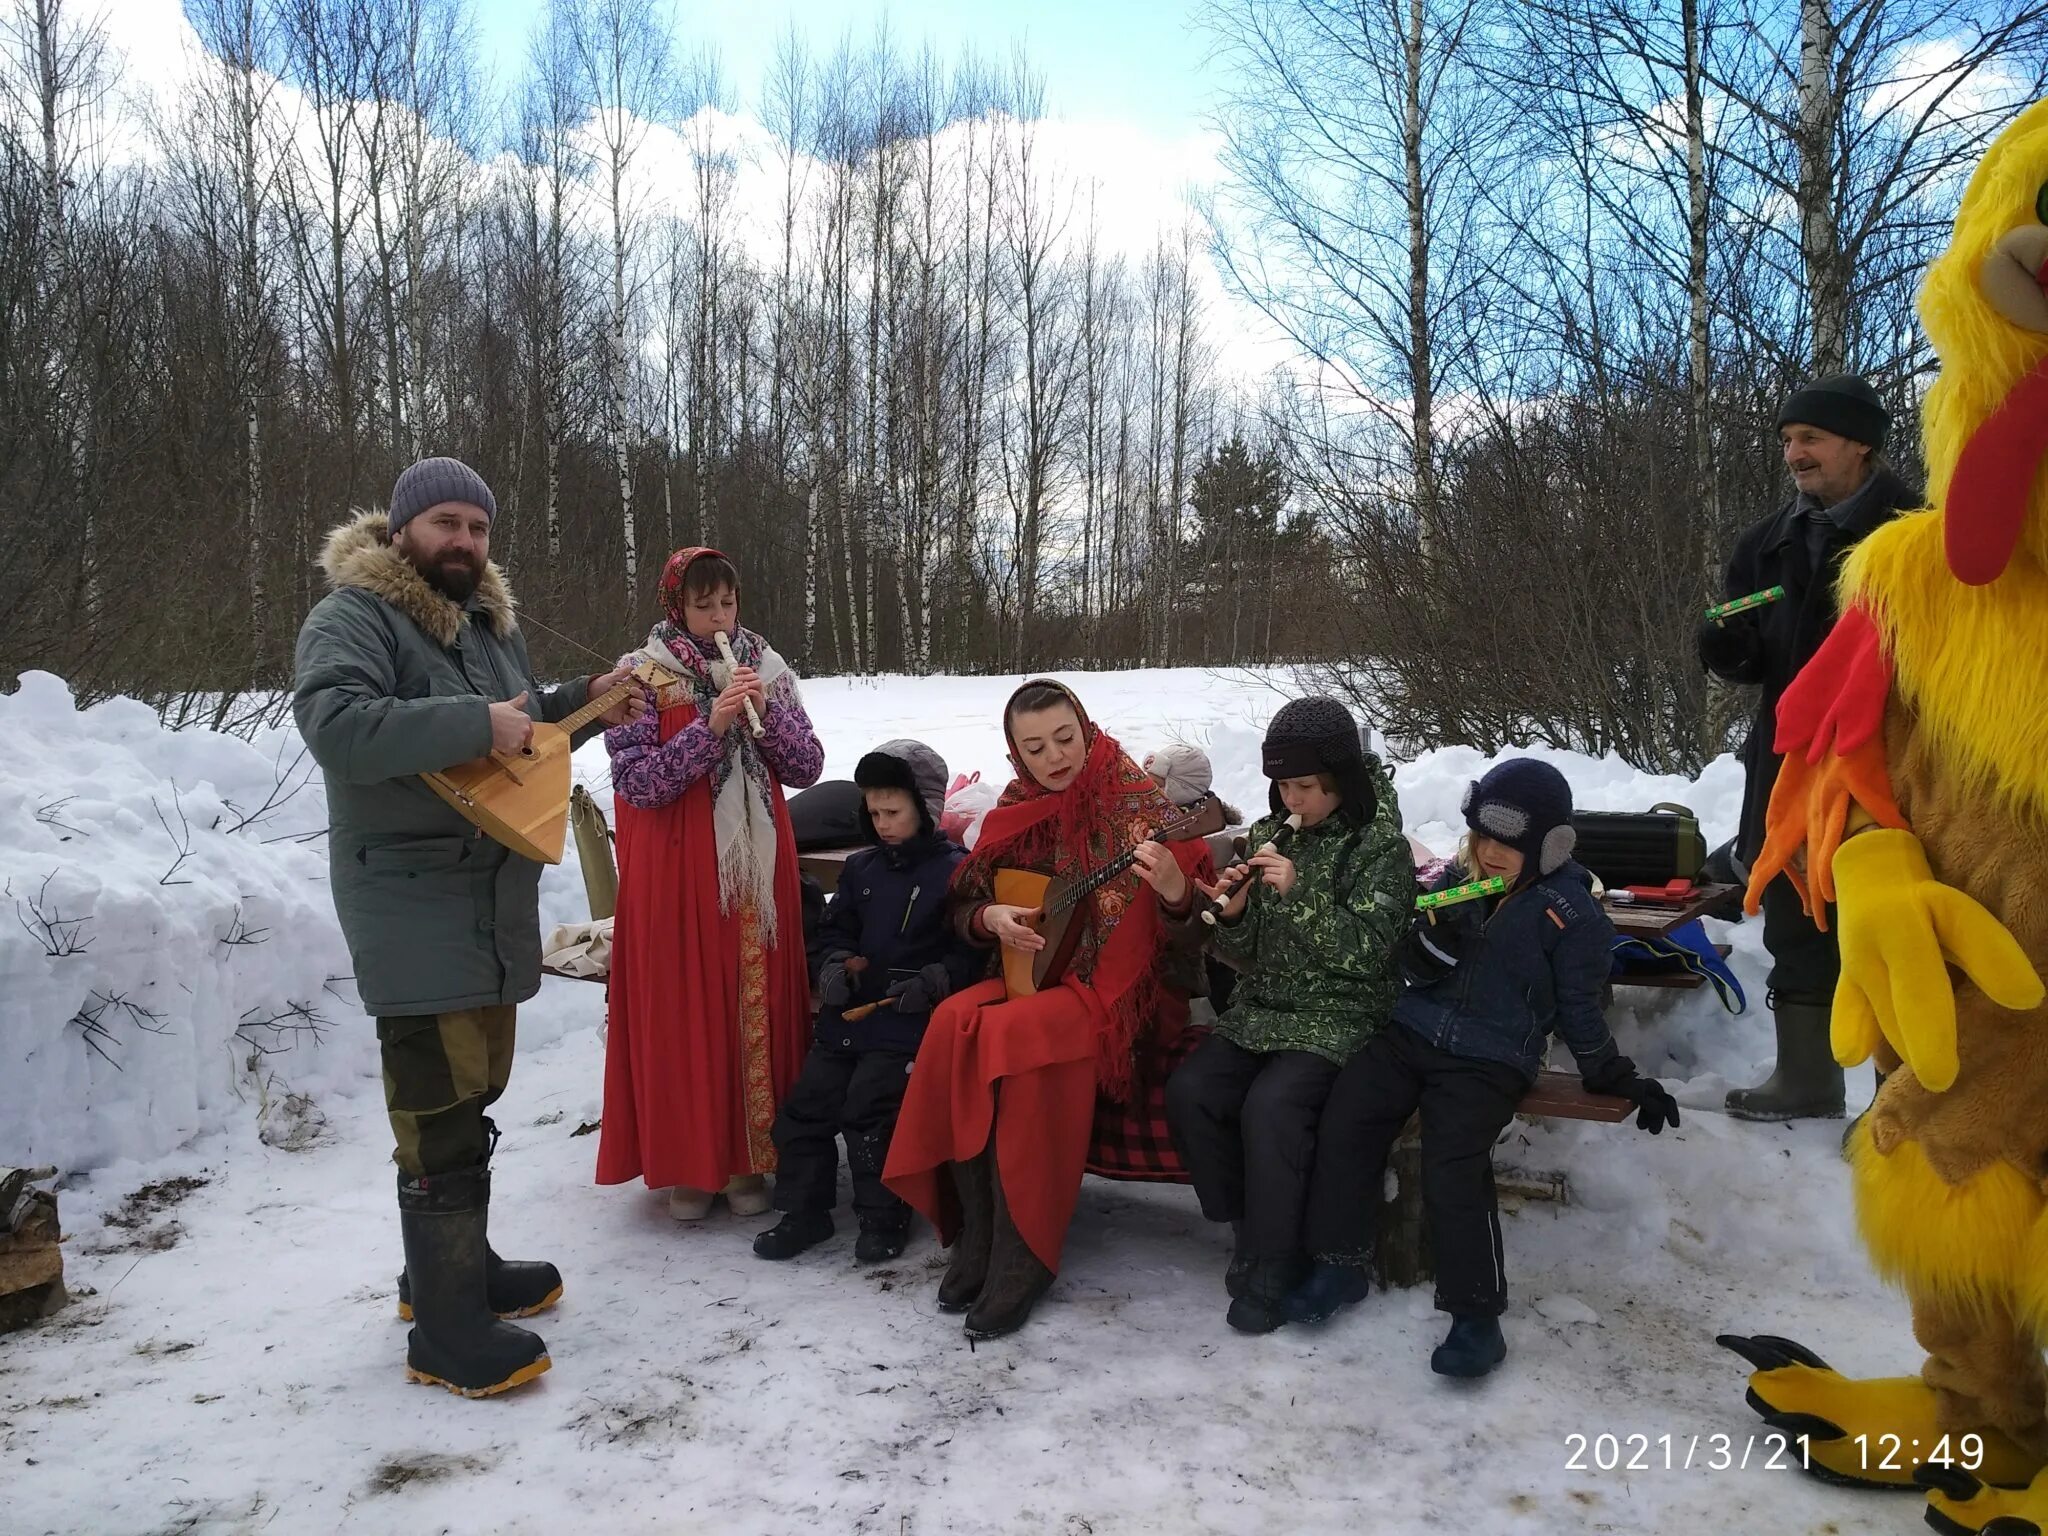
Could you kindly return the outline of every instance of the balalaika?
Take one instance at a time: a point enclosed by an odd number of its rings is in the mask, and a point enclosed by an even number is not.
[[[681,680],[649,660],[635,667],[629,679],[556,723],[534,721],[529,745],[518,753],[491,752],[487,757],[421,776],[431,789],[467,820],[513,852],[542,863],[557,864],[563,858],[571,790],[571,737],[623,701],[643,683],[658,690]]]

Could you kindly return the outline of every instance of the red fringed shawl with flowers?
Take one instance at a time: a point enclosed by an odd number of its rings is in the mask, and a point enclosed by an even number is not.
[[[1007,1000],[1001,980],[986,981],[948,997],[932,1014],[888,1154],[883,1181],[953,1241],[960,1217],[955,1189],[944,1165],[965,1162],[991,1147],[1011,1221],[1039,1260],[1056,1271],[1083,1173],[1098,1092],[1122,1098],[1131,1091],[1134,1048],[1163,1000],[1159,975],[1165,941],[1156,894],[1132,870],[1097,891],[1073,919],[1085,925],[1061,982],[1031,996]],[[1086,759],[1074,782],[1055,792],[1036,785],[1024,768],[986,819],[976,850],[956,873],[951,899],[962,917],[989,899],[998,866],[1071,877],[1088,876],[1152,833],[1176,814],[1163,794],[1108,736],[1089,725],[1075,704],[1089,743]],[[1196,868],[1208,850],[1200,840],[1167,845],[1184,870]]]
[[[956,905],[978,905],[992,899],[995,869],[1006,866],[1078,880],[1103,867],[1180,815],[1158,786],[1100,727],[1088,724],[1088,756],[1073,782],[1056,792],[1044,789],[1021,768],[986,818],[977,847],[956,873],[951,896]],[[1129,1091],[1133,1046],[1158,1005],[1157,953],[1163,938],[1156,898],[1133,867],[1097,891],[1075,915],[1083,928],[1063,979],[1084,984],[1099,1015],[1098,1083],[1104,1093],[1120,1102]]]

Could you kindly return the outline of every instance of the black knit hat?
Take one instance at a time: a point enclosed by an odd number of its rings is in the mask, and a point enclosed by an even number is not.
[[[484,479],[474,470],[455,458],[439,457],[419,460],[400,474],[391,493],[388,512],[388,532],[394,535],[412,518],[440,504],[451,502],[478,507],[494,522],[496,509],[494,497]]]
[[[1262,747],[1262,770],[1275,783],[1268,798],[1273,815],[1285,815],[1277,781],[1326,773],[1332,776],[1343,799],[1343,813],[1352,820],[1370,820],[1377,810],[1372,774],[1378,770],[1378,759],[1364,750],[1359,726],[1349,710],[1339,701],[1328,697],[1311,697],[1289,701],[1276,713],[1267,728]]]
[[[1470,830],[1522,852],[1525,860],[1525,879],[1552,873],[1569,860],[1577,838],[1571,823],[1573,805],[1570,784],[1556,768],[1535,759],[1519,758],[1500,763],[1468,788],[1462,807]]]
[[[1892,417],[1870,384],[1856,375],[1832,375],[1817,380],[1788,397],[1777,416],[1778,428],[1794,424],[1811,425],[1875,449],[1882,449],[1888,437]]]

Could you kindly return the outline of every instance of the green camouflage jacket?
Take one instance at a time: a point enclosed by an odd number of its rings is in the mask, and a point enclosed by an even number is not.
[[[1396,991],[1392,951],[1411,923],[1416,889],[1413,862],[1391,780],[1382,773],[1375,782],[1379,806],[1372,822],[1359,830],[1339,816],[1296,834],[1287,851],[1297,867],[1297,882],[1285,898],[1260,881],[1239,921],[1209,929],[1214,950],[1243,973],[1216,1028],[1224,1037],[1252,1051],[1305,1050],[1342,1064],[1386,1022]],[[1267,817],[1249,830],[1248,845],[1255,849],[1272,837],[1279,820]]]

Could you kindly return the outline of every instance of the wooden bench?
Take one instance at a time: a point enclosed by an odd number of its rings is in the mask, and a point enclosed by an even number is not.
[[[1603,908],[1620,937],[1664,937],[1696,919],[1726,911],[1729,900],[1739,895],[1739,887],[1728,885],[1703,885],[1682,905],[1616,902],[1611,895],[1603,899]],[[1617,986],[1693,990],[1705,985],[1706,978],[1696,973],[1675,971],[1666,973],[1644,973],[1616,975],[1611,984]],[[1714,948],[1725,960],[1731,952],[1731,946],[1717,943]]]

